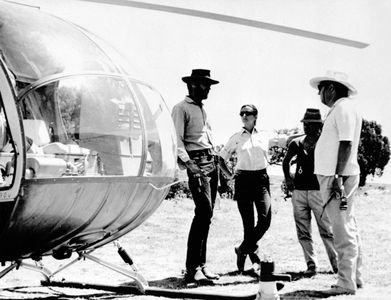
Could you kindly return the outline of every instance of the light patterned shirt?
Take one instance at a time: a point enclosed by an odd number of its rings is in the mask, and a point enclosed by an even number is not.
[[[339,144],[340,141],[352,141],[352,146],[351,153],[345,168],[341,175],[349,176],[350,175],[358,175],[360,171],[357,158],[358,149],[360,138],[362,122],[362,116],[357,112],[356,105],[352,99],[348,98],[341,98],[332,106],[324,122],[323,128],[315,149],[315,169],[313,173],[326,176],[332,176],[336,174]]]
[[[206,112],[203,107],[198,105],[190,97],[185,97],[185,99],[174,106],[172,112],[172,117],[177,133],[178,156],[183,162],[187,162],[190,159],[187,151],[201,150],[208,149],[213,149],[211,130],[211,127]]]
[[[268,164],[267,159],[267,144],[262,137],[254,127],[252,134],[243,128],[242,130],[236,133],[231,137],[227,143],[219,153],[220,156],[225,160],[229,159],[230,156],[235,152],[237,156],[236,170],[245,170],[249,171],[256,170],[260,170],[266,168]]]

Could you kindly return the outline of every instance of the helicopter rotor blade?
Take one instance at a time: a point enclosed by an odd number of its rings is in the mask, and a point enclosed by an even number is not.
[[[129,0],[79,0],[84,1],[131,7],[143,9],[153,10],[166,12],[197,17],[214,20],[257,28],[283,33],[319,40],[342,45],[357,48],[366,48],[370,44],[338,37],[314,32],[270,23],[249,19],[214,13],[191,9],[142,2]]]

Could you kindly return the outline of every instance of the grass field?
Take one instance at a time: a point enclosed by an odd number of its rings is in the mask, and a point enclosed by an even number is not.
[[[165,200],[156,213],[141,226],[121,239],[122,244],[128,251],[151,286],[178,289],[186,288],[182,281],[182,270],[184,266],[188,230],[193,216],[193,201],[188,199]],[[317,291],[329,288],[335,281],[336,277],[331,273],[326,254],[314,221],[313,232],[319,263],[319,274],[312,278],[303,278],[302,273],[306,267],[300,246],[297,240],[290,201],[284,201],[280,188],[281,177],[271,175],[272,183],[273,214],[271,227],[259,244],[261,250],[260,254],[269,256],[275,261],[277,273],[290,273],[295,281],[286,283],[280,294],[281,299],[314,299]],[[357,219],[362,237],[364,257],[364,272],[365,288],[359,290],[355,296],[339,296],[331,299],[391,299],[391,222],[390,218],[391,186],[370,183],[365,187],[359,190],[357,204]],[[211,228],[208,246],[208,266],[223,276],[214,286],[202,286],[192,290],[205,291],[236,295],[256,293],[259,287],[257,280],[251,276],[237,274],[235,261],[234,246],[240,242],[242,237],[242,226],[236,203],[229,199],[221,199],[219,207],[216,208]],[[101,292],[39,287],[39,277],[30,270],[14,271],[0,280],[0,299],[130,299],[165,299],[149,296],[133,296]],[[73,266],[58,276],[74,281],[94,282],[114,284],[125,283],[127,280],[113,272],[95,264],[85,261]],[[94,255],[125,267],[116,253],[116,248],[111,244],[97,250]],[[52,269],[58,263],[49,258],[45,258],[43,263]]]

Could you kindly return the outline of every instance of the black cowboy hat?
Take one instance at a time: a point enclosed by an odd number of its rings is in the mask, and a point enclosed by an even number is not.
[[[185,83],[198,82],[205,82],[211,84],[209,85],[217,84],[220,82],[210,78],[210,70],[202,69],[193,69],[191,75],[192,76],[188,76],[182,77],[182,79]]]
[[[312,122],[323,123],[322,120],[321,116],[320,111],[319,109],[309,108],[307,108],[303,118],[301,121],[302,122]]]

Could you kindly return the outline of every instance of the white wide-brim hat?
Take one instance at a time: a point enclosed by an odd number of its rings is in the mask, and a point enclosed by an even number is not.
[[[325,81],[331,81],[338,82],[348,88],[350,96],[358,94],[357,93],[357,91],[352,84],[348,82],[348,75],[344,73],[340,72],[332,71],[328,71],[325,76],[317,77],[312,78],[309,83],[313,88],[318,89],[318,86],[320,82]]]

